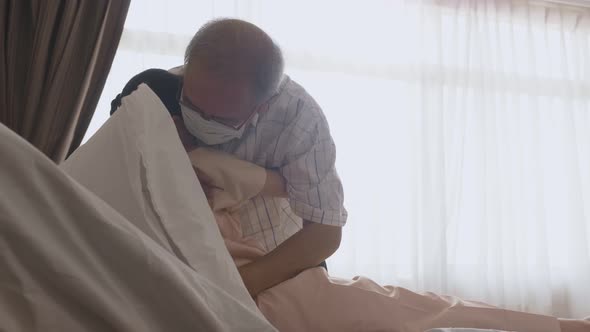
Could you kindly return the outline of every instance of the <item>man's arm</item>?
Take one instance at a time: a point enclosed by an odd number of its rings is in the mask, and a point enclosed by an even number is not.
[[[306,269],[317,266],[337,250],[341,239],[341,227],[321,224],[304,220],[303,229],[286,240],[271,252],[255,261],[238,268],[244,283],[251,295],[255,296],[262,291],[269,288],[294,276]],[[266,169],[266,182],[258,195],[280,197],[288,197],[285,178],[277,171]],[[203,186],[207,195],[207,189],[212,181],[204,174],[195,169],[197,175]]]
[[[239,271],[249,292],[254,296],[266,289],[293,277],[305,269],[316,267],[338,249],[341,239],[341,227],[345,224],[347,215],[343,205],[343,195],[341,183],[335,169],[335,147],[324,118],[316,116],[315,110],[301,111],[291,126],[298,128],[306,128],[305,131],[292,129],[290,133],[300,133],[286,139],[289,143],[285,157],[285,161],[280,170],[280,174],[288,185],[287,192],[292,211],[304,220],[303,229],[286,240],[268,254],[247,265],[240,267]],[[307,103],[295,103],[302,106]]]
[[[251,295],[255,296],[262,291],[288,279],[293,277],[304,270],[316,266],[330,256],[338,249],[341,239],[341,226],[333,226],[304,221],[304,225],[303,229],[286,240],[271,252],[253,262],[242,266],[238,269],[245,284]]]
[[[324,225],[312,222],[304,221],[303,229],[288,239],[268,254],[251,263],[244,265],[238,269],[245,284],[251,295],[255,296],[262,291],[290,278],[309,267],[315,267],[335,252],[340,243],[341,233],[341,227]],[[265,185],[259,195],[287,197],[285,180],[279,172],[267,169]],[[208,187],[207,182],[211,182],[206,175],[199,172],[195,169],[196,174],[201,182],[206,193]]]
[[[339,246],[341,238],[341,227],[325,225],[312,222],[304,221],[303,229],[288,239],[268,254],[251,263],[240,267],[239,271],[250,294],[254,296],[260,292],[292,277],[305,269],[316,266],[334,253]],[[260,194],[270,196],[287,197],[285,180],[279,172],[267,169],[265,186]]]

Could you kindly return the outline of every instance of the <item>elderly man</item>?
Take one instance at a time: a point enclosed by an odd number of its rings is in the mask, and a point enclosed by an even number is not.
[[[233,155],[239,158],[278,172],[267,172],[267,184],[260,195],[251,200],[242,208],[241,217],[244,235],[253,237],[261,241],[269,254],[240,268],[239,272],[252,296],[289,278],[308,268],[316,266],[334,253],[340,244],[341,228],[346,223],[347,213],[343,206],[343,189],[335,168],[335,146],[325,117],[320,107],[303,88],[283,73],[283,58],[279,48],[266,33],[251,23],[234,19],[224,19],[206,23],[195,35],[186,49],[184,69],[175,74],[161,69],[150,69],[132,78],[112,104],[111,114],[117,109],[121,98],[135,90],[139,84],[146,83],[159,97],[172,115],[182,142],[187,152],[204,145]],[[276,183],[286,183],[287,193],[275,193]]]

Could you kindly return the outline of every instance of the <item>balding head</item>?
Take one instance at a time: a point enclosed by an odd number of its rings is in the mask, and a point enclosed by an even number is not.
[[[275,93],[282,77],[284,64],[281,50],[266,33],[256,26],[248,22],[236,19],[222,19],[212,21],[202,26],[192,39],[185,52],[185,73],[189,73],[196,67],[200,73],[206,72],[228,82],[240,82],[249,85],[257,101],[263,101]]]

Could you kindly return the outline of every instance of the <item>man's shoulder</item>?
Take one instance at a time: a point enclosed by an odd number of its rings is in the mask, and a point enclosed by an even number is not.
[[[279,89],[279,91],[274,100],[270,102],[268,113],[269,118],[280,118],[283,123],[301,122],[305,122],[307,127],[318,123],[325,124],[326,120],[321,108],[312,96],[308,93],[306,89],[290,77],[285,75]]]
[[[294,80],[285,74],[284,77],[280,85],[279,90],[279,97],[286,97],[290,99],[294,99],[302,101],[309,101],[311,104],[307,106],[315,106],[319,107],[311,95],[307,91],[304,87]]]
[[[121,99],[135,91],[140,84],[147,84],[153,92],[157,95],[172,115],[176,115],[180,114],[180,108],[177,99],[178,90],[180,89],[181,81],[181,77],[162,69],[154,69],[156,68],[146,70],[132,77],[124,87],[121,93],[117,95],[115,99],[111,103],[111,109],[110,114],[112,115],[121,104]]]

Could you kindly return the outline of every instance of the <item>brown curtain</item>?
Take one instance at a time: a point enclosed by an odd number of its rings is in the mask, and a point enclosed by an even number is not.
[[[121,35],[130,0],[0,0],[0,121],[30,142],[56,162],[62,162],[70,151],[78,147],[89,124],[111,66]]]

